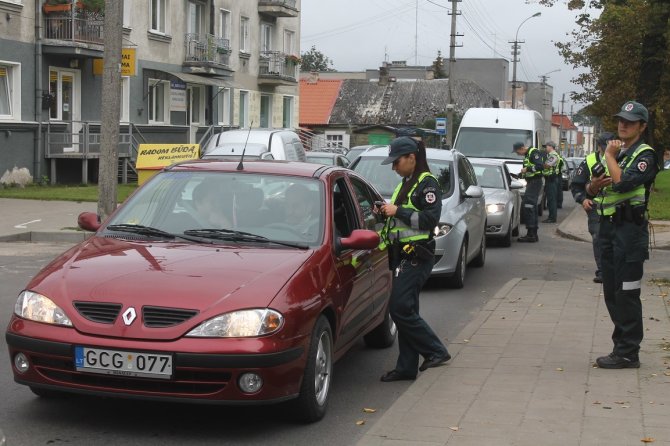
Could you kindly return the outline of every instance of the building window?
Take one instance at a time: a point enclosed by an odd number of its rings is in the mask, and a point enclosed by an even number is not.
[[[263,23],[265,24],[261,24],[260,35],[260,48],[261,52],[268,52],[272,50],[272,37],[273,29],[272,25]]]
[[[263,94],[260,97],[260,128],[268,128],[272,127],[272,96]]]
[[[127,76],[123,76],[121,79],[121,97],[120,120],[122,122],[129,122],[130,96],[130,78]]]
[[[230,26],[231,28],[230,19],[231,15],[229,11],[221,9],[220,12],[220,21],[219,36],[224,39],[230,39],[231,37]]]
[[[283,50],[285,54],[293,55],[297,55],[295,48],[295,32],[286,30],[284,32],[284,41],[283,46],[284,44]]]
[[[218,124],[221,125],[230,126],[231,124],[230,114],[231,106],[231,94],[229,88],[220,88],[218,94],[216,98],[217,102],[217,108]]]
[[[240,91],[239,110],[239,126],[242,128],[249,126],[249,91]]]
[[[190,124],[202,124],[204,115],[204,87],[200,86],[189,86],[188,90],[190,94],[189,108],[190,112]]]
[[[203,29],[205,29],[205,24],[204,5],[198,2],[190,1],[188,4],[187,29],[187,33],[199,35],[203,33]]]
[[[80,103],[78,95],[79,91],[77,83],[77,73],[73,70],[66,70],[54,67],[49,69],[49,91],[50,99],[49,116],[51,120],[66,121],[78,120],[80,112],[79,107]]]
[[[155,32],[163,33],[163,34],[167,33],[166,25],[166,21],[167,5],[168,0],[151,0],[151,30]]]
[[[124,28],[130,28],[131,26],[131,12],[133,7],[132,0],[123,0],[123,11],[122,24]]]
[[[11,63],[0,61],[0,119],[7,120],[20,120],[21,107],[20,96],[20,64]]]
[[[250,36],[249,33],[249,29],[250,25],[249,18],[245,17],[241,17],[240,24],[240,51],[246,53],[250,53],[250,44],[249,40]]]
[[[325,132],[326,140],[326,146],[333,148],[341,148],[343,147],[348,148],[349,142],[349,136],[344,132]]]
[[[149,123],[155,123],[164,124],[169,122],[169,109],[168,111],[170,84],[166,81],[149,79],[149,94],[148,98],[149,102]]]
[[[290,96],[283,96],[283,113],[282,126],[285,128],[292,128],[293,126],[294,101],[294,97]]]

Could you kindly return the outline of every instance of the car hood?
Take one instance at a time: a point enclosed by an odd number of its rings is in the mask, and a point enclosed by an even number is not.
[[[129,336],[142,339],[164,339],[176,336],[165,329],[149,329],[138,323],[125,327],[119,316],[113,325],[124,332],[114,332],[110,324],[95,323],[83,317],[73,306],[73,302],[121,303],[121,313],[131,306],[136,309],[139,318],[142,308],[147,306],[194,310],[198,313],[192,320],[201,321],[223,313],[242,308],[267,307],[285,284],[306,261],[314,251],[295,249],[200,245],[195,244],[134,242],[95,236],[63,254],[42,270],[29,284],[29,289],[49,297],[66,312],[78,330],[89,334],[110,335],[110,330],[116,335]]]
[[[485,200],[487,204],[504,203],[508,202],[508,191],[504,189],[488,188],[483,188],[485,196]]]

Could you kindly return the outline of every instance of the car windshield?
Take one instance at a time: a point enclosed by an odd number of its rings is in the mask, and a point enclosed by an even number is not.
[[[532,132],[529,130],[509,129],[467,128],[460,128],[457,138],[454,144],[454,148],[468,157],[498,158],[503,159],[515,159],[522,160],[524,157],[512,152],[513,145],[517,142],[522,142],[527,146],[532,146]]]
[[[499,189],[504,189],[505,187],[502,170],[500,166],[473,163],[473,168],[474,168],[478,183],[481,187]]]
[[[364,147],[356,148],[356,147],[351,149],[347,152],[345,156],[351,161],[352,161],[367,149]]]
[[[334,165],[334,158],[331,156],[317,156],[306,154],[306,162],[313,163],[323,164],[326,165]]]
[[[391,165],[382,165],[381,163],[385,157],[362,156],[353,169],[373,184],[384,198],[390,199],[394,191],[402,178],[392,170]],[[443,199],[448,197],[453,192],[452,162],[447,160],[428,159],[429,168],[433,174],[437,177],[442,189]]]
[[[262,241],[256,235],[274,241],[312,246],[319,245],[322,241],[325,209],[323,186],[317,179],[242,172],[181,172],[167,171],[159,173],[133,195],[107,224],[108,230],[146,235],[159,235],[161,231],[171,234],[214,238],[218,240],[240,240],[241,234],[245,233],[244,242]],[[127,225],[141,226],[142,231],[137,231]]]

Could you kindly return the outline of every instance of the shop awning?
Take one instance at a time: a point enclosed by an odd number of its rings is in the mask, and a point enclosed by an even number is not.
[[[187,83],[195,84],[208,85],[219,87],[230,87],[229,81],[219,78],[209,77],[198,75],[186,73],[178,72],[169,72],[167,73],[178,78]]]

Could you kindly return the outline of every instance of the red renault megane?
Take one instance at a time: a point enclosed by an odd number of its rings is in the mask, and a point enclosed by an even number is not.
[[[240,171],[237,162],[200,160],[175,165],[160,172],[138,190],[101,226],[95,214],[85,213],[79,216],[79,226],[96,233],[49,263],[20,293],[6,334],[15,380],[41,396],[70,392],[116,397],[218,402],[224,404],[273,403],[290,400],[301,420],[316,421],[325,415],[334,363],[361,335],[370,347],[390,347],[397,335],[387,309],[391,283],[385,251],[379,251],[377,230],[383,222],[372,211],[374,202],[383,199],[369,183],[354,172],[341,168],[302,163],[267,161],[246,162]]]

